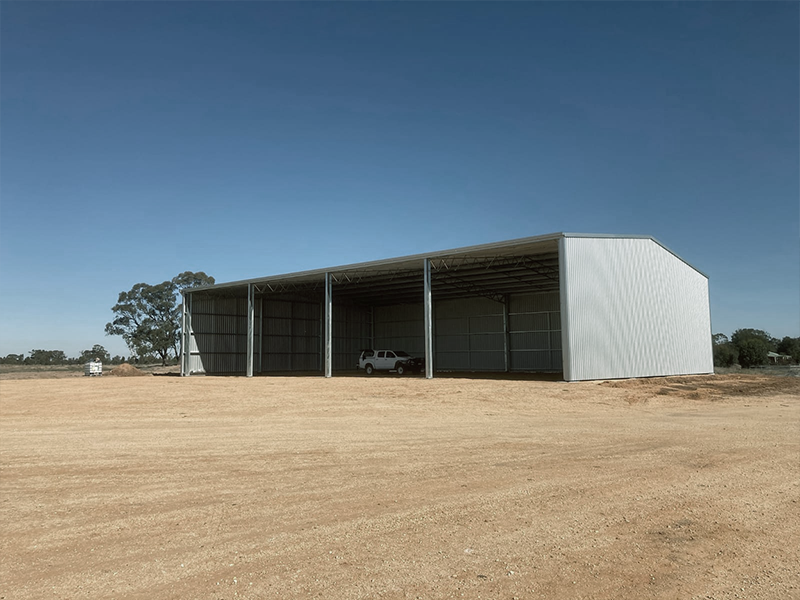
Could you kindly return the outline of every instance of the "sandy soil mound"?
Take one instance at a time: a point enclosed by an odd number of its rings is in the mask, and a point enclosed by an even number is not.
[[[766,377],[759,375],[744,374],[723,376],[711,375],[663,377],[607,381],[601,382],[600,386],[624,390],[628,394],[627,402],[645,401],[655,396],[670,396],[693,400],[716,400],[725,396],[737,396],[756,397],[780,394],[800,394],[800,379],[796,377]]]
[[[112,370],[109,374],[110,375],[126,377],[141,376],[145,376],[146,374],[137,368],[127,363],[123,363]]]

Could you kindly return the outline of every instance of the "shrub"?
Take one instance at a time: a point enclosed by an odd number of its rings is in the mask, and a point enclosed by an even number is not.
[[[766,342],[757,338],[749,338],[741,341],[738,345],[738,360],[740,365],[745,368],[762,365],[766,363],[770,349]]]

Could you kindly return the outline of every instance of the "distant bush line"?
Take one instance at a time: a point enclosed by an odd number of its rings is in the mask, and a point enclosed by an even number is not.
[[[142,364],[152,364],[161,362],[161,358],[151,355],[128,357],[116,355],[112,357],[102,345],[96,344],[91,349],[82,351],[78,357],[67,357],[64,351],[36,349],[30,351],[27,356],[23,354],[9,354],[4,357],[0,357],[0,364],[9,365],[30,365],[45,366],[68,365],[81,365],[96,359],[105,364],[117,365],[126,362]]]
[[[756,367],[771,364],[783,365],[800,364],[800,337],[785,337],[779,340],[762,330],[752,329],[738,329],[729,337],[719,333],[712,335],[714,366],[719,367],[731,367],[737,364],[744,368]],[[151,364],[168,362],[177,364],[177,358],[146,354],[139,356],[126,357],[117,355],[112,357],[102,345],[96,344],[90,349],[82,351],[78,357],[68,357],[62,350],[52,350],[34,349],[28,354],[10,354],[0,358],[0,364],[11,365],[79,365],[96,359],[105,364],[117,365],[126,362],[142,364]]]
[[[714,363],[715,367],[730,367],[737,364],[744,368],[757,367],[770,364],[783,365],[800,364],[800,337],[791,337],[787,336],[780,340],[774,338],[768,333],[761,329],[737,329],[730,338],[723,334],[712,334]]]

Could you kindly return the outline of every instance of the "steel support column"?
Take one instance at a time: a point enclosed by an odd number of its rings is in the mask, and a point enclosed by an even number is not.
[[[255,318],[254,301],[255,290],[253,284],[248,284],[248,289],[247,338],[246,373],[247,377],[253,377],[254,331],[254,322]]]
[[[431,262],[429,258],[424,258],[424,333],[425,355],[425,377],[429,379],[433,378],[434,367],[433,360],[433,313],[431,283]]]
[[[569,337],[570,331],[570,315],[568,297],[568,279],[566,243],[566,239],[563,235],[558,242],[559,268],[559,283],[560,311],[562,346],[562,366],[563,376],[565,381],[572,381],[572,356]]]
[[[332,339],[333,335],[332,312],[332,279],[330,273],[325,273],[325,294],[324,317],[324,338],[323,342],[324,352],[324,376],[328,378],[332,377]]]
[[[259,339],[258,364],[257,372],[260,373],[262,372],[263,364],[263,338],[264,322],[264,300],[262,295],[259,302],[259,326],[258,335]]]
[[[182,307],[181,330],[180,364],[181,366],[181,376],[186,376],[188,375],[189,337],[188,329],[187,306],[188,299],[186,294],[182,293]]]
[[[504,341],[504,360],[505,372],[510,372],[510,349],[509,316],[510,295],[505,295],[503,305],[503,319]]]

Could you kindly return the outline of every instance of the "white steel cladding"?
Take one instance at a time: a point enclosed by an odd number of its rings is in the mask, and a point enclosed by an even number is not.
[[[569,381],[709,373],[713,372],[708,284],[708,278],[650,238],[576,237],[565,236],[561,246],[561,283],[562,305],[568,308],[562,315],[565,345],[569,350],[564,357],[564,378]]]

